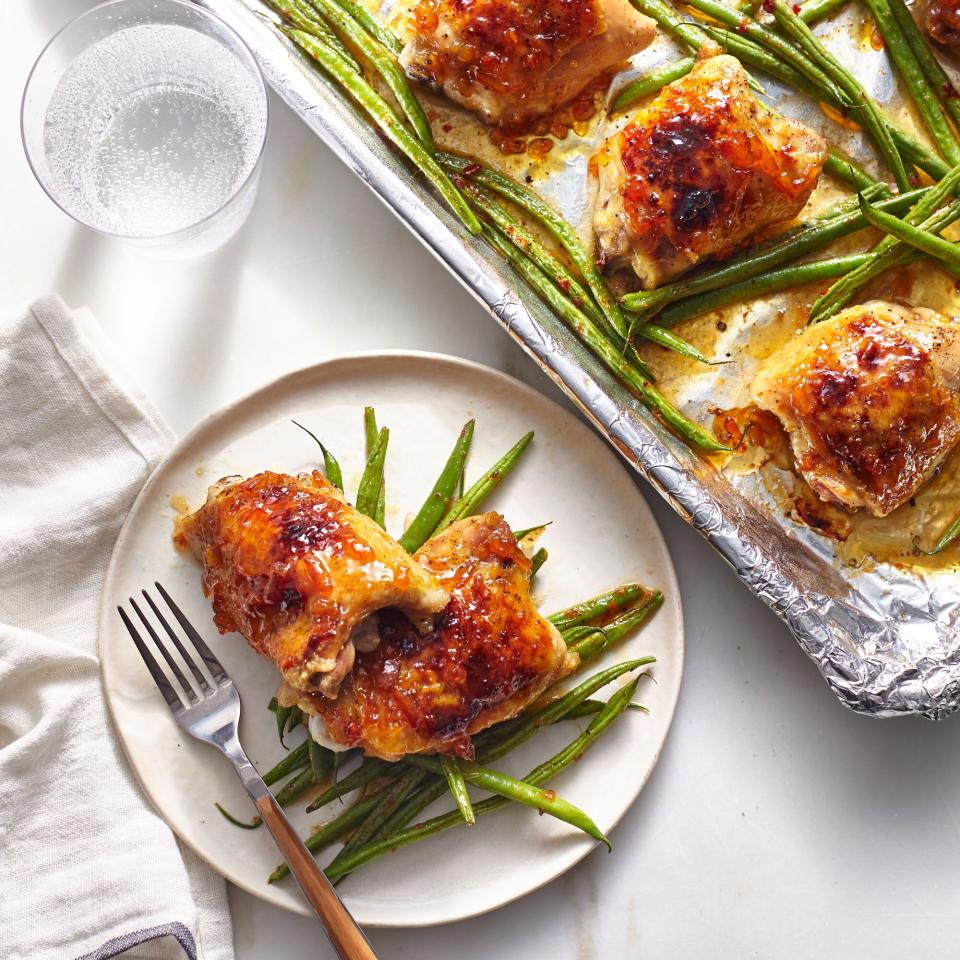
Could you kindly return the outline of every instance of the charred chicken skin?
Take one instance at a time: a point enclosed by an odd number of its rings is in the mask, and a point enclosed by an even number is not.
[[[372,614],[385,607],[401,608],[417,618],[436,613],[448,604],[448,591],[375,523],[348,504],[338,490],[317,472],[295,476],[264,472],[249,479],[227,478],[211,488],[205,505],[177,521],[174,537],[180,547],[190,549],[203,566],[203,588],[212,599],[216,623],[221,632],[239,631],[258,652],[275,663],[291,687],[333,698],[354,663],[355,649],[376,641],[376,631],[363,628]]]
[[[537,612],[529,593],[530,561],[519,548],[510,528],[499,514],[488,513],[457,522],[429,542],[416,554],[416,559],[450,594],[450,601],[431,632],[422,637],[406,617],[394,610],[379,613],[380,643],[373,650],[359,655],[336,700],[300,695],[295,698],[302,709],[323,719],[329,739],[346,747],[361,747],[369,754],[393,761],[408,753],[437,752],[472,757],[472,734],[515,715],[576,666],[577,655],[569,652],[558,631]]]
[[[866,508],[873,516],[884,517],[905,501],[929,478],[934,468],[960,439],[960,326],[929,310],[902,307],[877,301],[852,308],[808,329],[767,360],[751,387],[757,404],[775,414],[788,432],[798,469],[819,497],[851,510]]]
[[[955,49],[960,47],[960,2],[956,0],[930,0],[926,7],[923,17],[926,28],[931,37],[940,44]]]
[[[621,131],[606,141],[596,158],[598,192],[593,221],[601,264],[610,272],[630,265],[644,287],[650,289],[680,274],[707,257],[723,258],[759,229],[797,215],[815,187],[826,156],[826,145],[819,135],[796,121],[780,118],[766,110],[749,91],[745,72],[733,56],[717,56],[699,63],[689,75],[669,85]]]
[[[649,44],[655,35],[654,22],[634,9],[627,0],[416,0],[408,23],[409,37],[399,60],[411,77],[440,86],[448,97],[480,116],[488,124],[515,128],[554,111]]]

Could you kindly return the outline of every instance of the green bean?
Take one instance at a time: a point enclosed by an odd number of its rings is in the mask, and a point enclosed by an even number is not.
[[[582,734],[546,762],[533,769],[523,780],[536,788],[541,786],[577,760],[597,739],[616,718],[626,710],[635,689],[635,682],[615,694]],[[459,811],[433,818],[411,828],[390,834],[354,852],[353,856],[345,859],[337,870],[328,872],[329,880],[335,881],[385,853],[462,823]],[[474,806],[475,812],[478,817],[502,808],[511,802],[502,797],[491,797]]]
[[[658,310],[675,301],[727,286],[731,283],[757,277],[776,267],[789,263],[807,254],[823,248],[833,241],[868,226],[859,206],[826,219],[818,219],[791,235],[746,252],[739,257],[703,271],[690,277],[653,290],[629,294],[622,299],[623,306],[629,310],[642,312],[645,317],[656,315]],[[926,195],[927,189],[919,189],[881,201],[877,206],[888,212],[901,212]],[[662,314],[657,319],[663,326],[673,321],[664,320]]]
[[[387,774],[395,766],[385,761],[375,758],[365,758],[360,766],[342,779],[332,785],[326,790],[315,798],[306,809],[306,812],[312,812],[330,802],[365,786],[378,778]]]
[[[814,303],[810,313],[809,323],[819,322],[833,315],[847,304],[862,285],[897,262],[903,249],[893,238],[885,237],[871,250],[871,259],[836,282]],[[908,224],[921,226],[925,229],[941,229],[953,221],[960,212],[954,213],[954,204],[937,213],[938,209],[960,184],[960,164],[950,169],[946,176],[924,194],[906,214]]]
[[[524,804],[572,825],[612,849],[610,843],[588,815],[579,808],[551,792],[542,791],[537,787],[498,771],[482,766],[471,761],[461,761],[460,769],[464,779],[468,782],[508,800]],[[407,758],[410,763],[436,774],[442,773],[440,762],[432,757],[416,755]]]
[[[231,824],[239,828],[247,830],[253,830],[258,828],[262,824],[262,820],[258,815],[249,821],[243,821],[237,818],[230,813],[218,802],[214,802],[214,805],[220,814]]]
[[[806,23],[811,25],[833,14],[848,4],[850,0],[804,0],[800,9],[799,15]]]
[[[475,738],[478,760],[484,763],[491,762],[504,756],[521,744],[532,738],[544,725],[565,719],[580,707],[593,693],[624,674],[652,662],[652,657],[619,664],[593,675],[567,694],[532,714],[508,721],[482,733]],[[442,778],[436,778],[424,786],[395,811],[382,828],[382,834],[387,835],[401,830],[431,804],[447,792],[447,784]]]
[[[285,747],[284,739],[285,733],[292,729],[302,720],[302,716],[298,707],[294,706],[278,706],[275,712],[276,723],[278,735],[281,745]]]
[[[324,445],[313,432],[295,420],[290,420],[293,424],[306,433],[315,441],[320,448],[324,461],[324,468],[326,477],[329,482],[341,492],[344,491],[342,472],[339,463],[333,455]]]
[[[381,799],[379,794],[373,794],[359,800],[314,832],[305,841],[305,846],[315,854],[342,837],[365,819]],[[289,873],[289,868],[286,863],[278,865],[268,879],[268,883],[273,884],[285,878]]]
[[[631,0],[632,5],[641,12],[655,20],[663,30],[676,40],[681,42],[695,52],[699,50],[705,39],[704,35],[698,24],[691,23],[676,12],[674,8],[663,0]]]
[[[589,699],[585,701],[571,710],[561,719],[566,720],[575,720],[594,716],[602,710],[606,705],[606,701]],[[628,710],[633,710],[644,713],[649,713],[648,708],[638,703],[630,703],[627,707]]]
[[[445,153],[437,153],[437,160],[442,166],[468,181],[472,180],[485,186],[522,208],[547,229],[568,254],[584,279],[611,327],[621,336],[626,336],[627,324],[617,303],[600,273],[593,258],[583,245],[572,226],[535,193],[508,177],[461,157]]]
[[[310,4],[349,42],[359,49],[380,76],[409,121],[417,137],[427,151],[432,154],[435,149],[430,123],[422,107],[413,93],[406,76],[383,44],[372,36],[362,25],[341,6],[339,0],[309,0]]]
[[[649,656],[619,663],[590,676],[571,691],[524,718],[522,723],[518,724],[503,737],[488,745],[477,757],[483,763],[491,763],[503,757],[533,737],[542,727],[556,722],[566,717],[569,712],[600,689],[619,677],[654,663],[656,658]]]
[[[914,101],[928,131],[942,154],[952,166],[960,162],[960,149],[951,129],[949,121],[939,99],[932,89],[887,1],[883,0],[866,0],[866,4],[872,14],[889,53],[899,73]]]
[[[285,807],[300,797],[315,784],[312,767],[308,767],[287,783],[275,796],[276,801],[280,807]]]
[[[489,191],[465,181],[466,188],[475,204],[508,238],[511,242],[533,260],[577,307],[585,312],[597,323],[604,323],[604,317],[592,297],[565,266],[497,202],[493,200]]]
[[[370,407],[364,407],[364,423],[366,455],[368,459],[372,456],[379,435],[374,408]],[[376,496],[376,503],[371,516],[381,527],[385,527],[385,482],[381,471],[380,483]]]
[[[848,99],[852,110],[858,111],[859,123],[871,137],[892,173],[900,191],[904,192],[910,188],[910,178],[905,165],[879,107],[856,79],[816,38],[807,24],[782,0],[774,0],[774,17],[783,30],[796,42],[807,56]],[[700,4],[706,0],[694,0]]]
[[[736,32],[736,27],[730,30],[718,30],[708,25],[700,25],[703,31],[744,63],[758,68],[791,87],[805,93],[818,101],[824,101],[843,111],[849,108],[848,98],[836,99],[830,90],[824,90],[788,63],[781,61],[761,45]],[[909,133],[885,117],[884,123],[902,156],[936,180],[945,175],[950,168],[939,156],[933,153]],[[850,183],[857,189],[875,181],[863,172],[858,170],[862,183]],[[842,175],[844,164],[831,165],[831,173]]]
[[[641,322],[638,327],[638,332],[651,341],[684,357],[709,365],[714,363],[697,348],[682,338],[661,326],[650,322],[645,323]]]
[[[471,419],[464,426],[433,488],[413,521],[398,541],[403,548],[412,553],[419,549],[433,533],[444,514],[452,504],[457,484],[464,473],[466,460],[473,437],[475,421]]]
[[[822,66],[814,63],[806,54],[770,28],[739,11],[716,0],[688,0],[689,5],[695,10],[715,20],[736,32],[736,38],[730,37],[731,42],[736,43],[738,39],[749,40],[771,52],[773,58],[804,77],[819,90],[824,92],[835,102],[851,106],[853,105],[841,87],[825,71]]]
[[[334,753],[317,742],[312,737],[307,740],[311,772],[314,783],[319,783],[326,779],[334,768]]]
[[[954,542],[960,535],[960,515],[947,526],[947,527],[937,541],[932,550],[928,551],[928,555],[932,556],[940,553]]]
[[[376,520],[379,509],[380,492],[383,487],[383,478],[384,464],[389,438],[389,430],[385,426],[379,432],[375,443],[369,455],[366,466],[361,478],[356,498],[356,508],[359,512]]]
[[[399,56],[403,48],[403,43],[395,33],[383,24],[360,2],[353,0],[337,0],[339,6],[365,29],[374,38],[395,56]]]
[[[661,591],[657,591],[641,604],[621,615],[592,636],[585,637],[569,645],[579,656],[582,664],[596,657],[634,630],[662,605],[664,597]]]
[[[787,267],[680,301],[667,308],[658,318],[664,325],[679,323],[696,316],[734,304],[739,304],[763,296],[804,285],[811,282],[832,279],[846,274],[870,262],[871,254],[863,253],[819,260]]]
[[[880,184],[849,158],[836,148],[828,145],[827,157],[822,169],[827,173],[856,190],[861,191],[871,187],[881,187],[885,194],[889,196],[889,190],[885,184]]]
[[[305,0],[265,0],[266,4],[282,15],[294,26],[323,40],[338,53],[355,73],[361,74],[361,67],[354,56],[335,33],[328,23],[318,16]]]
[[[900,219],[878,211],[867,202],[861,199],[861,207],[865,216],[871,224],[885,233],[943,262],[945,266],[952,267],[952,274],[958,277],[960,269],[960,247],[920,227],[914,226]]]
[[[548,551],[544,548],[540,548],[531,558],[530,578],[532,579],[539,571],[548,558]]]
[[[686,75],[693,69],[697,62],[696,57],[686,57],[673,63],[655,69],[633,81],[620,91],[609,108],[608,115],[612,115],[633,105],[638,101],[649,95],[659,91],[668,84]]]
[[[408,769],[389,786],[384,788],[378,795],[380,799],[329,865],[334,866],[352,851],[370,842],[379,835],[385,823],[405,798],[419,785],[426,775],[423,770]]]
[[[536,532],[538,534],[547,528],[552,522],[552,521],[546,523],[518,530],[512,531],[515,538],[518,542],[520,542],[531,534]]]
[[[671,404],[626,361],[621,353],[586,316],[561,297],[538,269],[495,232],[489,231],[486,238],[511,264],[518,273],[550,304],[586,345],[608,368],[630,386],[645,406],[655,412],[681,436],[705,450],[715,451],[728,449],[702,428],[690,420]]]
[[[569,629],[621,611],[639,598],[649,595],[651,591],[639,582],[629,582],[551,614],[547,619],[562,632]]]
[[[476,819],[467,788],[467,784],[459,762],[456,758],[441,754],[440,759],[441,771],[446,780],[450,792],[464,822],[468,825],[474,825]]]
[[[289,752],[277,765],[263,775],[264,783],[269,786],[277,782],[289,774],[309,765],[309,741],[305,741]]]
[[[487,498],[516,464],[520,457],[532,440],[534,435],[532,431],[525,435],[448,509],[434,531],[435,535],[445,529],[453,522],[474,515],[481,502]]]
[[[476,236],[481,232],[481,225],[465,200],[423,145],[406,131],[386,101],[376,93],[367,81],[353,73],[338,54],[322,42],[302,31],[284,28],[281,24],[279,29],[324,69],[368,115],[378,128],[401,152],[405,154],[436,188],[465,227]]]
[[[960,128],[960,98],[953,82],[925,41],[913,17],[902,0],[888,0],[890,10],[915,58],[941,105],[952,118],[955,124]]]

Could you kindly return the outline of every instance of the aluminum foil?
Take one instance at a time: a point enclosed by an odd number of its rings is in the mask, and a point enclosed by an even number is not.
[[[939,720],[960,707],[960,591],[953,573],[913,575],[884,564],[854,575],[838,563],[830,542],[786,518],[754,475],[728,475],[703,460],[661,426],[532,293],[525,289],[521,300],[514,276],[489,249],[468,235],[403,162],[355,112],[341,94],[308,65],[270,25],[267,11],[255,0],[193,0],[222,17],[249,43],[273,89],[407,226],[416,237],[451,271],[640,473],[731,565],[740,579],[784,621],[841,702],[856,711],[879,717],[920,715]],[[597,132],[581,137],[571,136],[556,149],[565,163],[552,163],[557,175],[536,186],[574,222],[587,229],[586,159],[596,141]],[[683,382],[678,402],[693,415],[703,419],[707,403],[716,404],[719,391],[733,404],[750,374],[746,368],[734,377],[729,367],[712,370]],[[864,55],[857,47],[857,75],[888,108],[900,115],[903,110],[884,54]],[[763,80],[776,109],[822,128],[826,122],[816,107]],[[726,348],[735,347],[751,325],[767,322],[778,308],[775,298],[747,310],[725,335]],[[628,81],[633,74],[678,55],[672,43],[662,38],[638,56],[615,86]],[[838,144],[869,166],[869,151],[860,134],[851,132]],[[853,43],[850,30],[834,29],[828,41],[840,49]]]

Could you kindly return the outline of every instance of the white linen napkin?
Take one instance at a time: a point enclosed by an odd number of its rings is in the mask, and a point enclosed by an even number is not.
[[[128,768],[109,721],[102,695],[97,650],[96,614],[102,578],[125,515],[140,488],[173,439],[171,430],[120,372],[92,318],[82,310],[72,314],[58,297],[45,297],[28,308],[0,315],[0,955],[6,960],[67,960],[124,956],[155,960],[230,960],[234,953],[224,882],[178,842],[143,797]]]

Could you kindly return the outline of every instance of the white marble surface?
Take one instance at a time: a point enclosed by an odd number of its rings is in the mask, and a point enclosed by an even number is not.
[[[487,960],[521,955],[536,960],[721,958],[904,957],[955,958],[960,897],[954,871],[960,856],[960,773],[956,723],[863,720],[840,707],[779,622],[740,586],[727,568],[641,484],[637,494],[649,498],[669,542],[682,586],[687,630],[686,676],[673,729],[659,766],[637,804],[615,831],[613,856],[597,852],[547,889],[485,917],[445,928],[372,932],[382,958]],[[75,226],[46,199],[25,166],[17,131],[20,89],[45,38],[90,0],[1,0],[0,5],[0,211],[0,303],[5,305],[56,290],[72,305],[89,304],[136,376],[175,429],[182,432],[215,407],[292,368],[343,351],[407,346],[457,354],[504,369],[554,395],[555,390],[483,312],[303,127],[277,101],[259,199],[250,222],[230,245],[207,260],[183,263],[145,261]],[[332,957],[317,924],[280,913],[234,890],[232,900],[239,960],[300,960]]]

